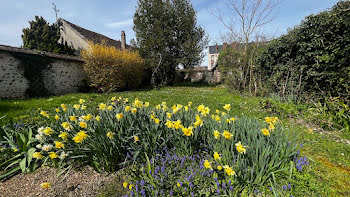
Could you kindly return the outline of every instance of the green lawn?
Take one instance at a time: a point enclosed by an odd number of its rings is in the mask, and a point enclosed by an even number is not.
[[[6,100],[0,100],[0,125],[8,124],[11,120],[15,123],[30,120],[32,112],[40,108],[46,110],[51,110],[63,103],[68,104],[76,104],[81,97],[90,103],[89,105],[97,104],[101,102],[105,102],[113,96],[128,97],[131,101],[136,97],[143,101],[149,101],[152,107],[164,101],[169,105],[178,104],[186,104],[191,100],[195,106],[202,104],[209,107],[214,113],[216,109],[222,110],[224,104],[231,103],[231,113],[234,117],[247,116],[255,117],[261,120],[266,116],[276,115],[274,110],[270,112],[262,107],[262,103],[267,98],[236,95],[229,93],[225,88],[220,86],[214,87],[197,87],[175,86],[173,87],[165,87],[158,90],[138,91],[107,94],[71,94],[47,98],[20,100],[16,99]],[[311,123],[301,114],[289,114],[290,109],[304,109],[305,105],[299,105],[291,103],[281,103],[276,99],[272,99],[273,103],[287,110],[277,114],[285,126],[293,130],[299,141],[303,145],[302,152],[302,156],[308,156],[310,160],[310,166],[297,177],[292,184],[296,194],[303,196],[350,196],[350,145],[343,142],[350,139],[348,134],[343,134],[336,131],[323,131],[318,126]],[[315,130],[310,133],[307,128],[312,128]],[[106,190],[114,190],[110,188]]]

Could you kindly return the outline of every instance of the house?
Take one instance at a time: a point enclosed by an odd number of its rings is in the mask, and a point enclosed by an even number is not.
[[[213,70],[217,65],[218,57],[220,52],[227,49],[228,44],[227,43],[223,43],[223,45],[217,45],[217,44],[213,46],[209,46],[209,54],[208,61],[209,59],[208,66],[208,70]],[[236,49],[237,44],[235,42],[230,45],[233,49]]]
[[[127,49],[131,49],[131,46],[126,44],[126,38],[125,33],[123,30],[121,33],[121,41],[112,39],[108,37],[103,35],[83,28],[68,21],[61,18],[59,18],[57,22],[58,26],[59,24],[60,32],[61,36],[59,42],[62,43],[68,42],[66,43],[73,48],[78,51],[85,49],[89,46],[89,41],[91,41],[95,43],[101,43],[104,39],[104,42],[105,40],[107,45],[116,47],[118,49],[122,50]]]

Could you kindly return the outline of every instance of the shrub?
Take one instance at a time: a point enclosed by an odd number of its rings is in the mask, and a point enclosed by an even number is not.
[[[350,89],[350,69],[349,64],[350,44],[350,14],[349,10],[350,6],[350,1],[339,1],[331,10],[322,12],[316,15],[311,15],[305,18],[301,24],[279,38],[271,42],[267,48],[258,59],[260,65],[262,70],[264,79],[270,88],[270,91],[279,93],[280,96],[285,96],[294,95],[296,99],[301,96],[311,96],[321,100],[325,97],[331,96],[335,97],[340,96],[349,101]]]
[[[105,91],[121,90],[137,88],[141,85],[144,68],[144,61],[137,52],[129,50],[119,50],[111,46],[107,46],[105,42],[103,42],[99,44],[90,43],[88,49],[81,52],[81,54],[85,62],[84,69],[88,76],[91,83],[91,86],[96,87],[100,90]]]

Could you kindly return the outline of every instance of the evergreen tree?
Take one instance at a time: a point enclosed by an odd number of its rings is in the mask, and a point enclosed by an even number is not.
[[[208,42],[203,29],[197,25],[196,12],[191,4],[188,0],[139,0],[136,12],[134,16],[134,26],[133,28],[136,33],[136,43],[141,55],[152,68],[151,84],[154,86],[158,86],[170,84],[175,81],[175,69],[180,63],[185,68],[192,68],[200,63],[202,56],[202,51]]]
[[[56,23],[51,25],[42,17],[35,16],[35,20],[29,21],[30,27],[28,28],[24,28],[22,37],[23,43],[23,47],[29,49],[35,49],[55,53],[68,54],[73,55],[75,50],[68,46],[67,43],[63,44],[64,43],[58,43],[60,36],[59,29]]]

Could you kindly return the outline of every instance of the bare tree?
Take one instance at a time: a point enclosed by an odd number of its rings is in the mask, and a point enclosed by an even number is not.
[[[248,60],[243,64],[242,71],[242,83],[241,85],[243,89],[247,86],[248,81],[249,92],[252,93],[252,87],[254,82],[255,92],[256,92],[256,83],[254,79],[253,72],[253,56],[252,51],[248,52],[249,44],[253,41],[258,44],[261,40],[265,41],[265,37],[259,33],[259,29],[263,26],[269,23],[274,19],[275,15],[275,11],[281,0],[225,0],[224,6],[230,9],[230,13],[225,15],[226,12],[223,12],[218,4],[215,10],[208,10],[213,15],[225,26],[228,31],[227,35],[221,37],[231,42],[233,41],[242,45],[243,45],[242,55],[244,59]]]

